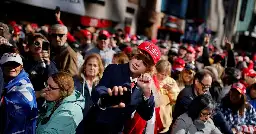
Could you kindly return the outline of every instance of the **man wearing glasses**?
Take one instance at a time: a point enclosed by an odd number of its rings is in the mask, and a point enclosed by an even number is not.
[[[208,92],[210,87],[211,87],[212,82],[212,78],[210,74],[204,71],[201,71],[197,72],[194,78],[194,81],[192,86],[184,88],[179,94],[177,98],[176,104],[175,107],[173,114],[173,124],[177,118],[182,114],[186,112],[188,109],[188,107],[192,101],[196,96],[204,94]]]
[[[55,56],[54,59],[57,69],[60,70],[65,71],[69,73],[73,76],[74,76],[78,74],[78,59],[77,54],[67,43],[67,36],[68,30],[66,26],[60,24],[56,24],[51,27],[50,37],[51,35],[51,45],[54,51]]]

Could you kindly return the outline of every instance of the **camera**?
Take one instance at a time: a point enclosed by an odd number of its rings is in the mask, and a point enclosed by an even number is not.
[[[109,94],[106,94],[101,97],[101,105],[104,107],[108,107],[120,104],[122,102],[126,104],[129,104],[131,100],[131,95],[132,91],[131,93],[132,90],[130,84],[131,83],[127,83],[125,84],[121,87],[126,87],[127,89],[127,91],[125,91],[124,90],[123,95],[113,96],[109,96]]]

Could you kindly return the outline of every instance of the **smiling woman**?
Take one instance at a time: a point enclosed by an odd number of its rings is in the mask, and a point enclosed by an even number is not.
[[[37,106],[35,94],[34,90],[27,73],[24,71],[23,67],[23,63],[21,58],[19,54],[15,53],[5,53],[1,58],[0,63],[3,69],[4,80],[5,84],[3,96],[3,103],[0,105],[3,105],[3,111],[0,115],[5,115],[4,117],[0,117],[0,119],[5,121],[4,123],[3,130],[0,130],[0,133],[18,133],[26,131],[26,133],[35,133],[36,123],[37,117],[36,119],[37,113]]]

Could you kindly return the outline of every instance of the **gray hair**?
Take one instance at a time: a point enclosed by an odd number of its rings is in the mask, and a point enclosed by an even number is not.
[[[61,30],[63,30],[65,33],[66,35],[68,32],[68,30],[66,26],[61,24],[56,24],[52,25],[50,30],[52,34],[52,31]]]

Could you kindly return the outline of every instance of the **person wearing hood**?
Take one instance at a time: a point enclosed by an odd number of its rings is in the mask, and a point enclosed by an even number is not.
[[[71,134],[75,133],[75,131],[79,123],[82,121],[83,117],[83,111],[85,104],[85,99],[80,92],[76,91],[74,87],[74,83],[73,79],[71,75],[65,72],[59,72],[55,74],[54,74],[50,77],[48,79],[46,86],[47,86],[43,91],[43,95],[45,99],[48,103],[46,103],[46,107],[45,111],[40,113],[38,121],[37,134]]]
[[[172,128],[171,134],[189,134],[189,133],[193,134],[197,133],[210,134],[221,134],[220,130],[215,126],[211,118],[210,118],[213,112],[215,106],[214,102],[211,98],[211,96],[207,94],[203,94],[196,97],[191,103],[187,112],[178,117]]]
[[[27,73],[24,71],[22,59],[20,55],[16,53],[5,53],[1,58],[0,63],[3,70],[4,80],[4,92],[2,96],[1,103],[1,111],[0,116],[1,121],[0,128],[0,133],[8,134],[19,133],[24,133],[35,134],[36,125],[38,110],[36,101],[35,92]]]

